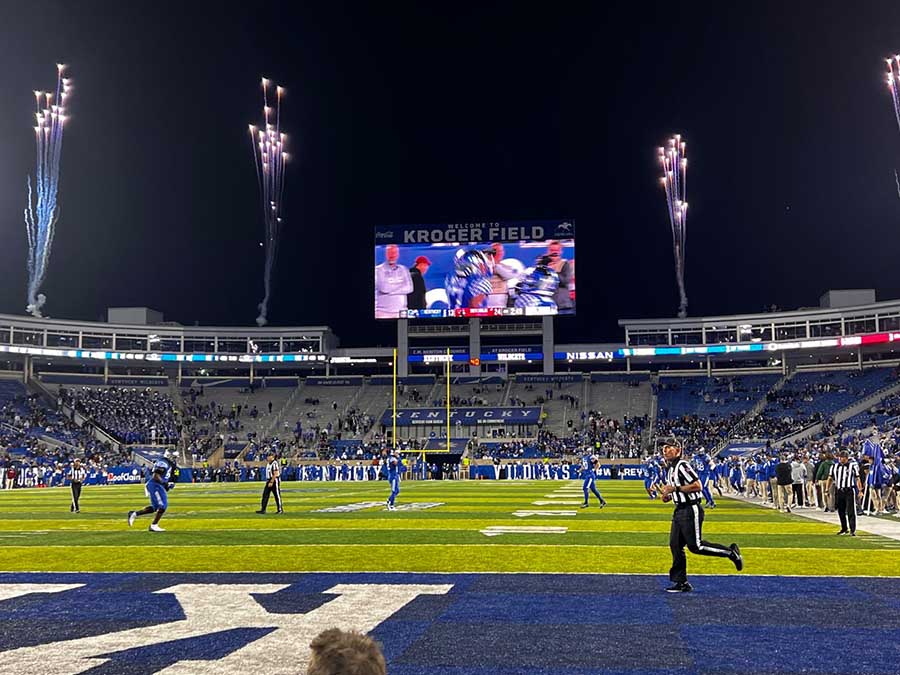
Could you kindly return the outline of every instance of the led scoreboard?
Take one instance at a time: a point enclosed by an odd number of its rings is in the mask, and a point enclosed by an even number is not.
[[[377,319],[428,319],[568,315],[574,314],[576,306],[575,243],[575,224],[570,220],[510,222],[478,222],[441,225],[417,225],[377,228],[375,232],[374,263],[374,312]]]

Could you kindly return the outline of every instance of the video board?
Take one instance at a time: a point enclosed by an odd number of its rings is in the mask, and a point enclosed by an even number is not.
[[[482,222],[376,228],[374,252],[374,311],[376,319],[430,319],[573,315],[576,308],[575,262],[575,224],[570,220],[548,221]]]

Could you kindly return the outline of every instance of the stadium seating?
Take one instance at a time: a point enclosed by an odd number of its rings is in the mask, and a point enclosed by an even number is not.
[[[626,417],[640,417],[648,414],[650,410],[653,394],[652,388],[648,377],[615,375],[599,377],[593,375],[589,387],[588,409],[599,413],[609,418],[622,420]]]
[[[720,376],[710,377],[705,376],[689,377],[660,377],[658,391],[658,416],[665,418],[675,418],[687,415],[706,417],[725,418],[746,413],[762,398],[781,377],[777,374],[753,374],[724,377]]]

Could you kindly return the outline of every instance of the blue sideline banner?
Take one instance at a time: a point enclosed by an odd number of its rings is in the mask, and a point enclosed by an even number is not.
[[[502,462],[498,465],[482,465],[470,467],[470,479],[507,480],[532,480],[536,479],[557,480],[575,480],[580,479],[580,466],[575,464],[545,464],[537,462],[519,463]],[[642,468],[637,465],[625,465],[618,468],[617,479],[624,480],[642,480]],[[597,479],[612,479],[613,465],[601,465],[597,472]]]

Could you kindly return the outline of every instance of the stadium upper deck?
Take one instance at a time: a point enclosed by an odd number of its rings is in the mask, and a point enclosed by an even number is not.
[[[893,352],[893,342],[900,340],[900,299],[850,307],[680,319],[628,319],[618,321],[625,332],[623,343],[552,344],[552,354],[547,354],[547,341],[536,340],[534,345],[496,346],[479,343],[479,354],[457,344],[447,358],[445,346],[410,347],[408,359],[413,372],[429,372],[448,358],[462,365],[502,363],[502,371],[532,371],[543,362],[544,373],[553,372],[552,364],[576,364],[599,370],[666,367],[691,369],[762,365],[782,365],[789,357],[796,363],[878,360]],[[393,359],[390,348],[340,348],[338,337],[326,326],[272,328],[240,327],[188,327],[173,325],[133,325],[0,315],[0,353],[9,354],[9,362],[20,364],[33,356],[48,364],[106,363],[162,372],[166,367],[252,370],[253,366],[330,374],[347,373],[383,372]],[[514,331],[505,331],[496,336],[485,330],[483,339],[509,340]]]

